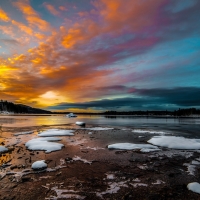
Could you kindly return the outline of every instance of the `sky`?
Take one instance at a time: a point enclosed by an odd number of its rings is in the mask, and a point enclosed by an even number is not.
[[[189,108],[193,107],[200,108],[200,0],[90,0],[0,0],[0,99],[53,111],[76,111],[91,112],[111,110],[121,111],[140,110],[173,110],[181,108]]]

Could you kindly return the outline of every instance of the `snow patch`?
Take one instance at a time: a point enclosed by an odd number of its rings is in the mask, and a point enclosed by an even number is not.
[[[160,184],[165,183],[165,182],[161,180],[157,180],[157,181],[151,184],[156,185]]]
[[[192,190],[190,191],[200,194],[200,184],[196,182],[191,182],[193,183],[189,183],[187,186],[188,190]]]
[[[90,149],[95,151],[98,150],[104,150],[106,148],[96,147],[88,147],[90,146],[83,148],[80,149]]]
[[[117,144],[108,145],[108,149],[114,149],[127,150],[142,149],[143,149],[144,152],[144,149],[148,149],[148,150],[150,149],[159,150],[157,146],[155,146],[147,144],[142,144],[126,143],[115,143]]]
[[[38,136],[43,137],[59,136],[71,136],[75,135],[72,133],[75,131],[71,130],[67,130],[55,129],[50,129],[45,131],[44,131],[38,134]]]
[[[169,133],[163,131],[151,130],[139,129],[136,129],[132,130],[132,132],[137,133],[143,133],[156,134],[162,135],[169,134]]]
[[[29,134],[33,134],[35,132],[33,131],[28,131],[26,132],[21,132],[14,134],[14,136],[25,135]]]
[[[88,164],[92,164],[92,161],[89,161],[85,159],[82,159],[82,158],[78,156],[75,156],[71,159],[74,161],[82,161],[84,163]]]
[[[51,142],[49,141],[59,141],[60,139],[61,138],[52,137],[49,137],[45,138],[36,138],[29,141],[24,145],[30,150],[43,150],[47,153],[49,153],[53,151],[57,151],[62,149],[61,148],[65,145],[59,143]]]
[[[143,187],[147,187],[148,185],[149,184],[139,183],[133,183],[135,184],[130,183],[130,185],[131,185],[135,188],[143,186]]]
[[[39,160],[41,161],[37,161],[32,164],[31,168],[35,170],[39,170],[47,168],[47,163],[46,165],[45,160]]]
[[[5,152],[9,150],[5,147],[0,145],[0,152]]]
[[[85,125],[85,122],[82,122],[78,121],[77,120],[76,125],[83,126]]]
[[[98,131],[111,130],[115,128],[102,127],[94,127],[92,128],[83,128],[87,130]]]
[[[176,149],[184,149],[193,150],[200,149],[200,141],[197,139],[190,139],[182,137],[170,136],[154,136],[154,137],[147,141],[147,142],[152,144],[155,145],[169,148]]]
[[[122,187],[128,187],[125,183],[127,182],[109,182],[108,185],[109,183],[109,187],[106,191],[102,192],[97,192],[96,195],[97,196],[103,199],[103,195],[106,194],[110,194],[117,193],[120,189]]]

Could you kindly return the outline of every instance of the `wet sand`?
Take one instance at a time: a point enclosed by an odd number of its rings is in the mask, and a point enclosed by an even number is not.
[[[73,125],[64,125],[62,126],[44,126],[20,128],[4,128],[1,134],[0,143],[4,144],[13,143],[9,148],[9,152],[0,154],[0,180],[0,199],[17,199],[21,200],[44,199],[132,199],[136,200],[147,199],[153,200],[162,199],[200,199],[200,195],[190,191],[187,188],[187,184],[191,182],[199,182],[200,178],[199,174],[200,170],[200,166],[194,162],[200,157],[200,153],[196,151],[173,150],[162,147],[160,151],[144,153],[139,150],[110,150],[106,147],[111,144],[124,142],[144,144],[156,134],[140,133],[133,133],[131,128],[127,129],[117,128],[101,131],[85,130]],[[40,131],[52,128],[67,129],[75,129],[74,136],[62,136],[60,142],[65,146],[62,150],[49,153],[44,153],[44,151],[31,151],[26,149],[24,143],[37,135]],[[35,171],[31,169],[32,163],[38,160],[45,160],[48,165],[46,170]],[[33,131],[33,134],[13,136],[13,134],[26,131]],[[12,135],[14,140],[9,140]],[[92,132],[92,134],[87,133]]]

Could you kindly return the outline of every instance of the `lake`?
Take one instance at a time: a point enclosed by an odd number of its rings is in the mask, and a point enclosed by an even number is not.
[[[123,116],[119,116],[85,115],[80,115],[76,118],[68,118],[64,115],[6,115],[0,115],[0,125],[4,127],[26,127],[46,125],[56,125],[73,124],[77,121],[83,121],[87,124],[90,124],[96,126],[103,126],[126,127],[130,127],[134,128],[147,129],[160,130],[169,131],[176,134],[181,135],[189,134],[190,136],[195,137],[193,136],[200,138],[200,118],[182,118],[160,117],[153,117]]]

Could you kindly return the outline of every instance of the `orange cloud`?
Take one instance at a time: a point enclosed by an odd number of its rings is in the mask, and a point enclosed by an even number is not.
[[[154,16],[159,7],[159,6],[163,4],[164,0],[156,1],[158,0],[138,1],[128,0],[125,2],[122,0],[113,0],[109,1],[105,0],[101,0],[100,4],[94,4],[99,10],[100,15],[104,18],[105,21],[109,26],[106,28],[114,30],[120,30],[122,31],[127,28],[137,31],[147,26],[151,26],[154,21]]]
[[[0,8],[0,20],[7,22],[10,20],[10,19],[7,14],[4,10]]]
[[[62,11],[67,11],[67,8],[63,6],[59,6],[59,9]]]
[[[39,14],[31,7],[28,0],[24,0],[26,1],[19,1],[14,3],[15,6],[24,14],[25,18],[28,22],[30,26],[37,27],[43,31],[48,31],[50,28],[50,24],[46,21],[40,18]]]
[[[68,30],[67,34],[63,37],[62,41],[62,45],[67,48],[73,48],[76,44],[83,43],[87,42],[89,40],[98,34],[99,30],[99,29],[98,25],[94,22],[90,20],[85,20],[83,23],[79,24],[78,23],[73,26],[73,27]]]
[[[56,16],[59,16],[60,13],[50,4],[46,3],[44,4],[48,11],[52,14]]]
[[[33,35],[33,30],[27,26],[22,23],[18,22],[14,20],[12,20],[12,24],[17,26],[20,30],[28,34],[29,35]]]

